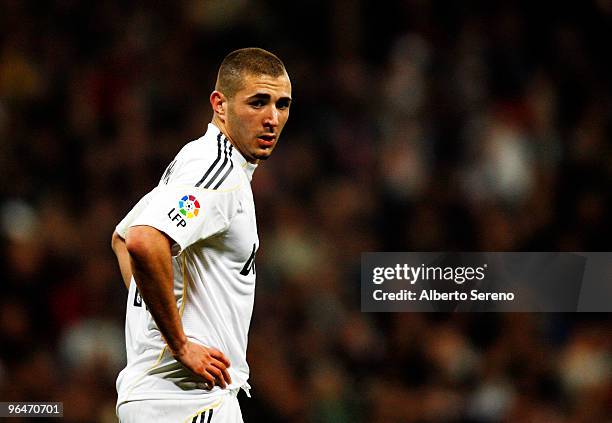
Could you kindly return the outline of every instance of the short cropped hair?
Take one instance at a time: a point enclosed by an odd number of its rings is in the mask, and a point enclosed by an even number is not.
[[[222,62],[219,68],[215,89],[229,98],[233,98],[235,94],[243,88],[243,77],[246,75],[267,75],[275,78],[286,74],[286,70],[282,61],[275,55],[261,48],[244,48],[233,51],[226,56]]]

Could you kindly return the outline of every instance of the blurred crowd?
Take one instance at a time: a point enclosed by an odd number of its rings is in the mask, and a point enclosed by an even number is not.
[[[383,2],[352,0],[285,2],[274,0],[212,0],[100,2],[0,0],[0,279],[0,401],[63,401],[65,422],[115,422],[115,379],[125,360],[123,325],[126,292],[109,245],[113,228],[139,198],[157,184],[164,169],[183,144],[202,135],[211,116],[208,100],[221,59],[234,48],[259,45],[282,57],[292,78],[294,102],[288,124],[273,157],[257,169],[253,181],[261,244],[257,257],[258,289],[249,342],[253,399],[241,398],[246,421],[287,422],[612,422],[612,317],[604,314],[371,314],[359,312],[360,254],[367,251],[603,251],[610,250],[609,202],[612,169],[611,122],[612,67],[609,60],[609,41],[612,37],[612,3],[605,0],[564,3],[398,0]]]

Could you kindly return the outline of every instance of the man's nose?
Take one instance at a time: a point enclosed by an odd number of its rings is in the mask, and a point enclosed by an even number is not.
[[[270,107],[270,108],[265,118],[264,123],[265,126],[275,127],[278,126],[279,122],[279,112],[277,108],[275,107]]]

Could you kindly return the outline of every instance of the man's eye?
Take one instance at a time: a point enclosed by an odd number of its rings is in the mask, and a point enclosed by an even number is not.
[[[280,109],[287,109],[289,106],[289,101],[281,101],[277,103],[277,108]]]
[[[250,101],[250,105],[256,108],[258,108],[264,106],[264,102],[261,100],[255,100],[251,102]]]

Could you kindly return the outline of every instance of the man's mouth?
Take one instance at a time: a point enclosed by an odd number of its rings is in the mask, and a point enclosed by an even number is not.
[[[264,135],[259,135],[257,138],[260,145],[260,146],[265,147],[271,147],[274,143],[276,139],[276,136],[271,134],[262,134]]]

